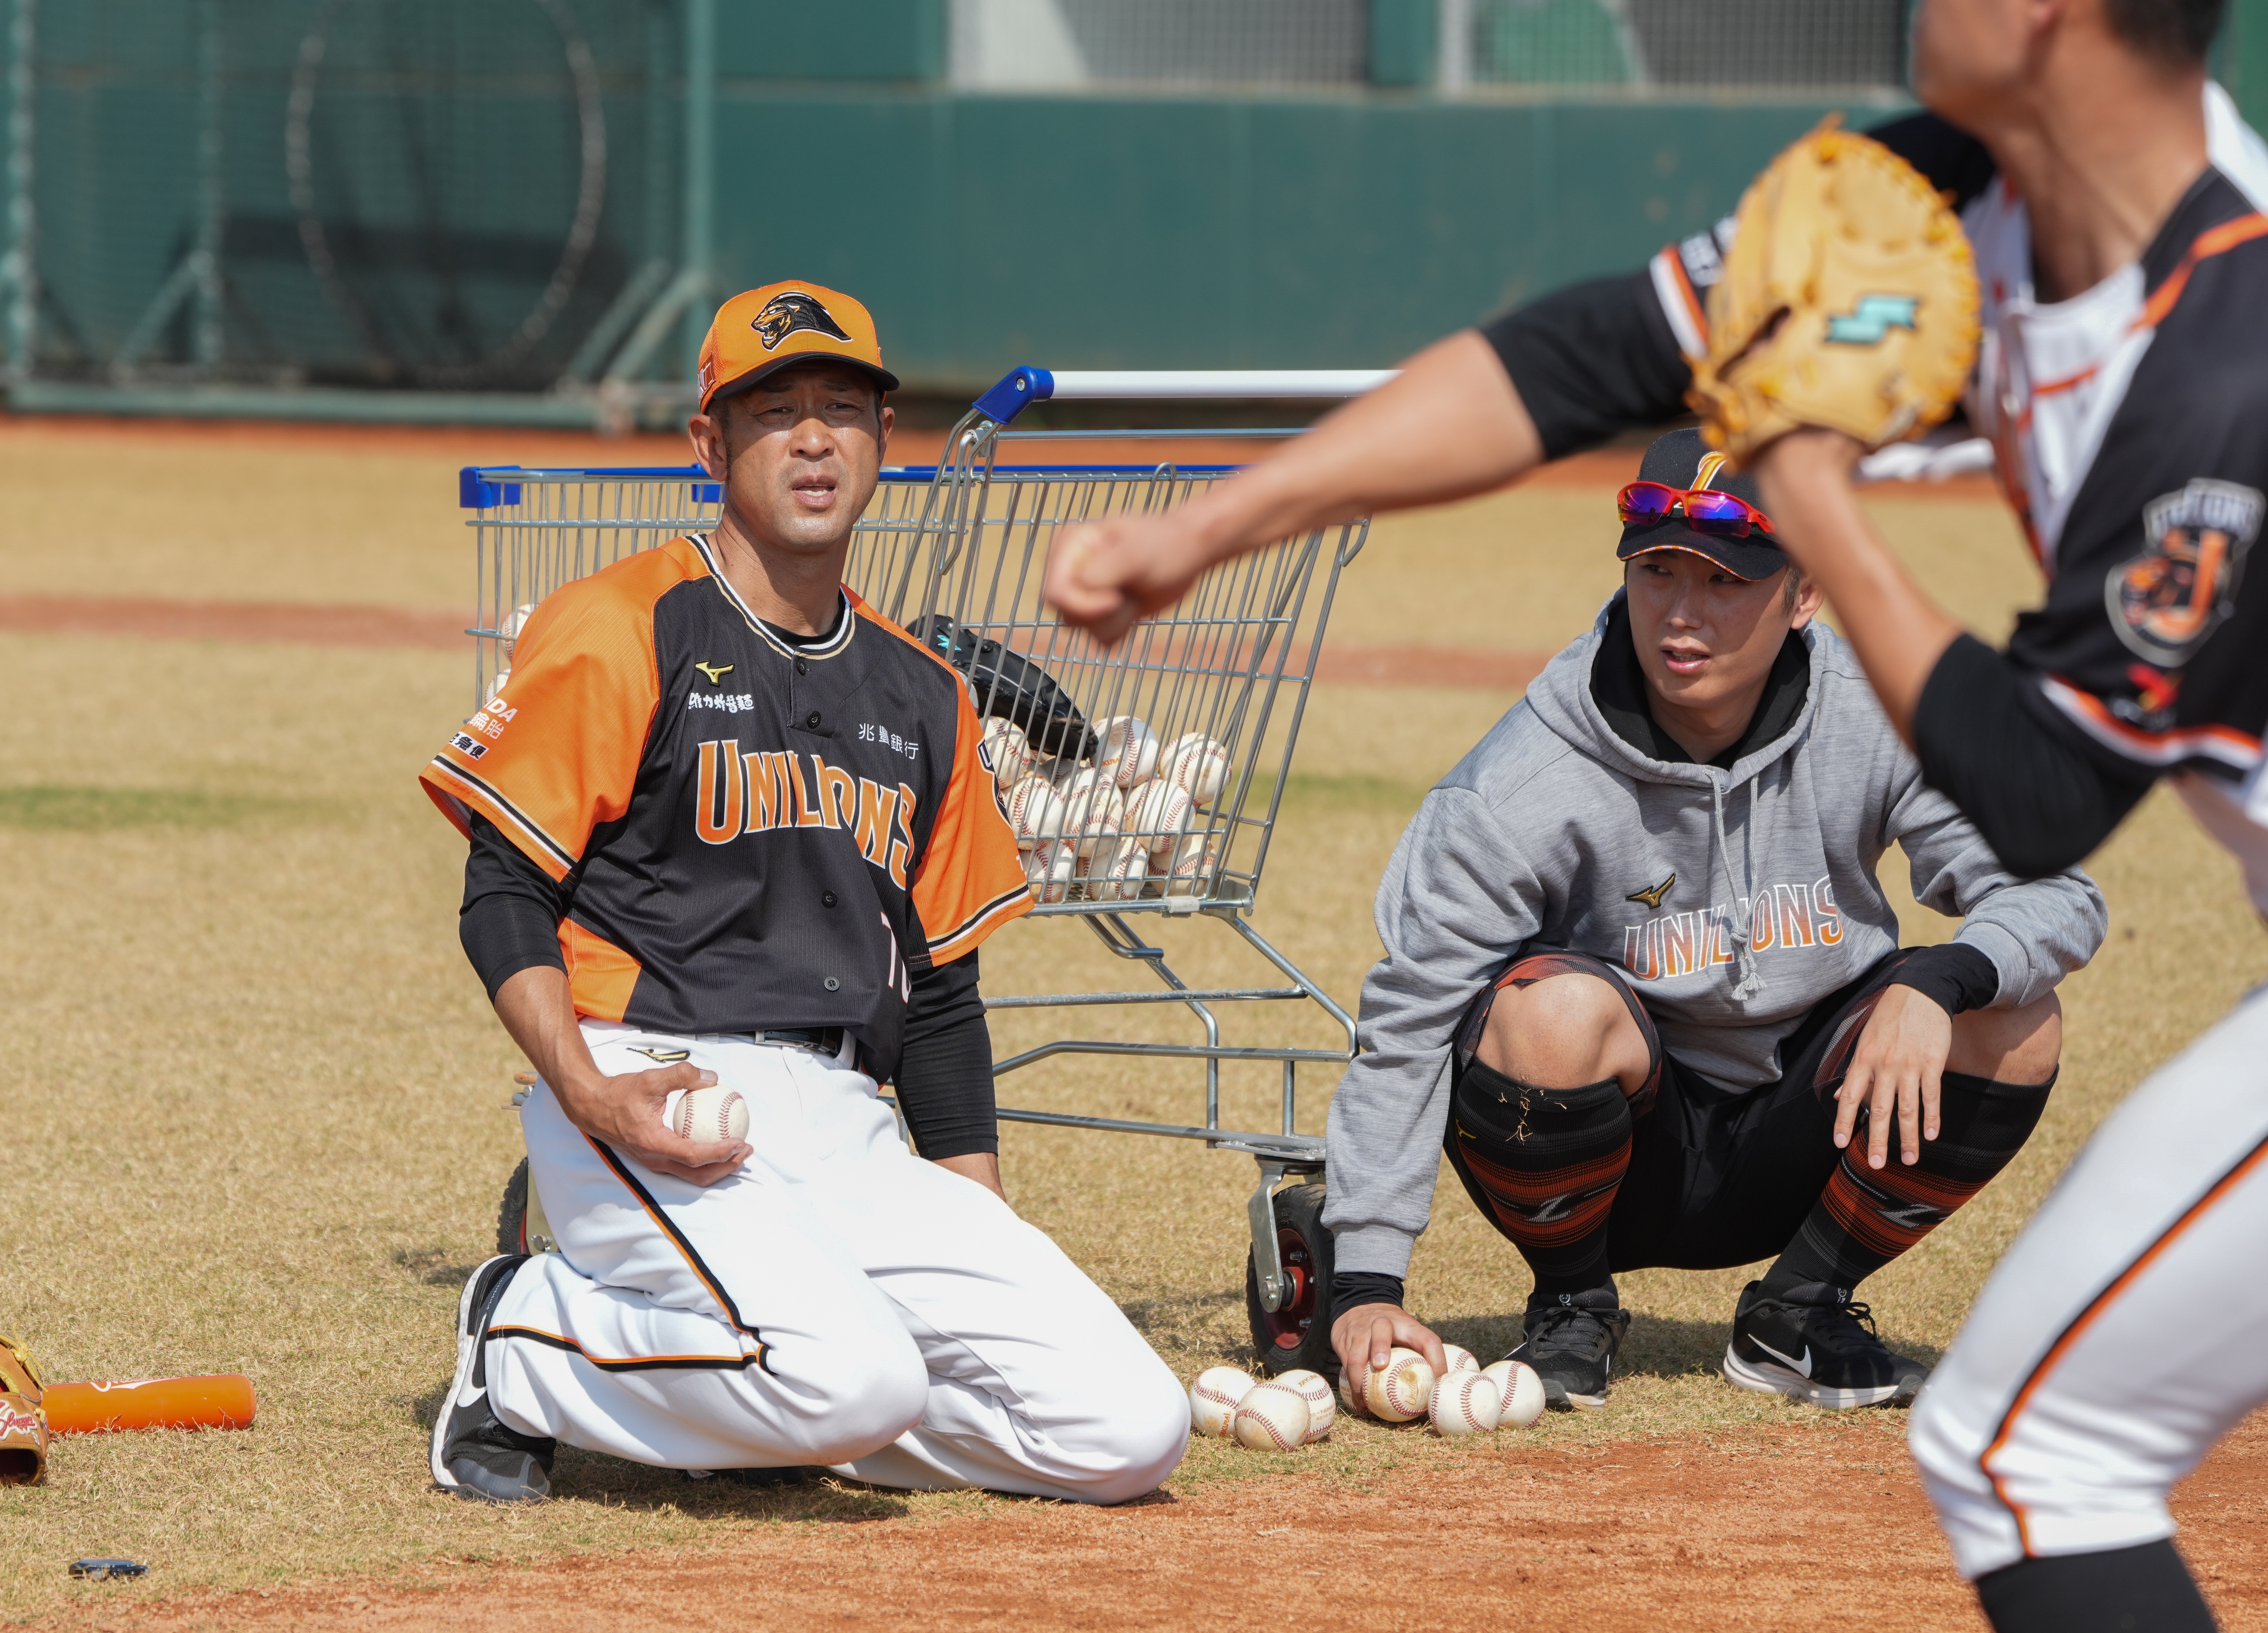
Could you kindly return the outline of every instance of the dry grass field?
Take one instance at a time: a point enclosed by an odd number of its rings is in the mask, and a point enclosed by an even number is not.
[[[570,1453],[550,1505],[502,1512],[432,1492],[423,1460],[460,1282],[490,1249],[497,1192],[519,1147],[507,1100],[517,1062],[454,938],[462,848],[416,788],[415,770],[465,707],[470,665],[452,652],[0,634],[0,1071],[7,1108],[0,1329],[25,1337],[56,1379],[241,1370],[260,1387],[261,1422],[247,1433],[118,1435],[61,1442],[46,1489],[0,1490],[0,1617],[78,1621],[195,1595],[350,1577],[413,1585],[523,1561],[707,1557],[741,1548],[845,1570],[851,1520],[886,1538],[1101,1537],[1103,1522],[983,1495],[905,1496],[830,1486],[766,1495]],[[453,470],[475,458],[626,456],[500,433],[361,438],[29,424],[0,427],[0,598],[33,594],[460,607],[470,577]],[[2159,796],[2095,860],[2114,910],[2110,944],[2068,987],[2067,1063],[2038,1137],[1980,1201],[1867,1287],[1889,1340],[1927,1357],[1942,1350],[1988,1267],[2105,1109],[2262,973],[2264,949],[2221,857]],[[1196,1446],[1168,1490],[1196,1514],[1208,1493],[1275,1508],[1290,1552],[1303,1513],[1418,1482],[1482,1493],[1631,1456],[1813,1459],[1904,1479],[1894,1416],[1834,1423],[1726,1389],[1712,1372],[1743,1271],[1627,1276],[1623,1296],[1638,1314],[1610,1411],[1556,1417],[1476,1452],[1356,1423],[1294,1460]],[[1250,1161],[1169,1143],[1011,1125],[1003,1149],[1010,1195],[1111,1291],[1179,1372],[1245,1356],[1241,1216]],[[1384,858],[1425,789],[1514,698],[1465,689],[1318,688],[1254,922],[1351,1007],[1374,948],[1369,900]],[[1608,493],[1544,485],[1381,526],[1347,583],[1335,640],[1535,651],[1581,629],[1615,579]],[[1882,524],[1968,620],[1996,636],[2034,586],[2012,527],[1989,503],[1930,497],[1878,501]],[[1411,1275],[1416,1310],[1477,1351],[1501,1353],[1527,1287],[1518,1259],[1448,1185]],[[1195,1121],[1195,1070],[1071,1059],[1003,1083],[1010,1104]],[[1118,984],[1123,976],[1082,929],[1019,924],[986,949],[987,989],[1001,993]],[[1261,972],[1214,924],[1160,932],[1192,979],[1246,981]],[[140,1585],[72,1584],[64,1562],[91,1553],[151,1561]],[[1951,1580],[1906,1483],[1897,1557]],[[1268,1127],[1277,1079],[1230,1072],[1230,1120]],[[1002,1052],[1040,1040],[1042,1019],[996,1018]],[[1328,1046],[1329,1027],[1270,1010],[1263,1023]],[[1307,1078],[1300,1124],[1321,1130],[1329,1084]],[[1911,935],[1940,939],[1946,922],[1909,911]]]

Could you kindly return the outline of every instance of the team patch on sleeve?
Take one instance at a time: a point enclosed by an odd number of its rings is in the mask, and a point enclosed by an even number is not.
[[[2174,669],[2186,663],[2234,609],[2246,556],[2257,535],[2267,503],[2259,490],[2234,482],[2200,478],[2150,502],[2144,510],[2142,553],[2112,567],[2107,576],[2104,598],[2113,628],[2123,643],[2153,666]]]

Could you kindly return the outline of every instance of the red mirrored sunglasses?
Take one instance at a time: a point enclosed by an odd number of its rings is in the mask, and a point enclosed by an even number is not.
[[[1745,537],[1753,530],[1771,533],[1774,526],[1764,512],[1733,494],[1710,489],[1678,489],[1659,482],[1640,481],[1626,485],[1618,495],[1618,512],[1624,524],[1648,525],[1664,522],[1680,511],[1695,532],[1715,536]]]

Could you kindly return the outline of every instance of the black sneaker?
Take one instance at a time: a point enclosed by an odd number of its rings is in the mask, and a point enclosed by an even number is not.
[[[1775,1298],[1763,1294],[1761,1283],[1752,1282],[1742,1291],[1721,1370],[1726,1379],[1739,1389],[1778,1394],[1828,1409],[1911,1403],[1929,1374],[1922,1364],[1892,1353],[1877,1336],[1868,1305],[1850,1300],[1848,1291],[1818,1284],[1802,1284]]]
[[[1630,1313],[1621,1310],[1613,1288],[1557,1295],[1554,1303],[1530,1306],[1525,1314],[1525,1341],[1506,1357],[1523,1362],[1537,1372],[1544,1387],[1547,1405],[1550,1409],[1597,1409],[1605,1405],[1613,1361],[1631,1322]]]
[[[528,1259],[526,1254],[504,1254],[490,1259],[473,1273],[461,1294],[458,1320],[459,1361],[450,1390],[441,1405],[431,1440],[431,1467],[437,1483],[467,1499],[504,1503],[541,1501],[550,1495],[549,1473],[556,1445],[555,1439],[522,1435],[503,1423],[490,1409],[485,1387],[484,1342],[502,1296],[514,1271]]]

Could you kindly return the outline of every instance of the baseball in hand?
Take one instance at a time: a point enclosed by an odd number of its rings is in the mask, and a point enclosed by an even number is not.
[[[1359,1375],[1351,1376],[1343,1365],[1339,1373],[1336,1392],[1341,1409],[1352,1417],[1366,1419],[1373,1416],[1359,1381]]]
[[[1436,1382],[1429,1398],[1428,1416],[1435,1433],[1450,1438],[1492,1432],[1498,1427],[1500,1413],[1500,1401],[1496,1385],[1476,1370],[1454,1370]]]
[[[1276,1387],[1291,1389],[1307,1403],[1310,1420],[1306,1440],[1310,1443],[1323,1439],[1329,1434],[1336,1415],[1336,1404],[1331,1387],[1321,1375],[1304,1368],[1285,1372],[1271,1381]]]
[[[1540,1375],[1524,1363],[1506,1358],[1483,1369],[1481,1375],[1496,1384],[1501,1400],[1499,1423],[1521,1429],[1532,1425],[1545,1411],[1546,1394]]]
[[[689,1091],[672,1091],[664,1100],[664,1119],[666,1126],[679,1136],[703,1143],[731,1142],[745,1138],[749,1122],[747,1103],[740,1092],[718,1085]]]
[[[1388,1423],[1407,1423],[1425,1415],[1436,1379],[1433,1369],[1419,1352],[1402,1346],[1394,1346],[1384,1367],[1373,1370],[1366,1384],[1365,1397],[1373,1415]]]
[[[1229,1435],[1232,1419],[1238,1403],[1256,1387],[1255,1380],[1241,1369],[1222,1365],[1203,1371],[1189,1387],[1193,1432],[1204,1437],[1220,1438]]]
[[[1232,1436],[1241,1445],[1256,1450],[1292,1451],[1307,1442],[1312,1424],[1308,1404],[1300,1394],[1275,1382],[1256,1386],[1236,1406],[1232,1418]]]

